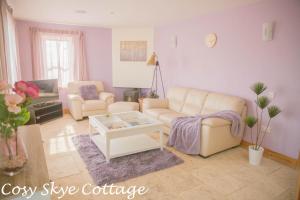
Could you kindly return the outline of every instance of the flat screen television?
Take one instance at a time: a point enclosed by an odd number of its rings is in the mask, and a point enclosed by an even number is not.
[[[56,79],[49,79],[45,80],[40,80],[28,81],[34,84],[40,89],[39,98],[33,100],[32,104],[43,103],[49,101],[51,101],[58,100],[59,96],[58,87],[58,80]]]

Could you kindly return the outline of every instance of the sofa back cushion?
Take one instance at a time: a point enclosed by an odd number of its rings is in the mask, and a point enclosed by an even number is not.
[[[186,95],[189,89],[187,88],[173,87],[175,88],[170,88],[168,91],[167,97],[169,102],[169,109],[170,109],[177,112],[181,112],[184,101],[186,97]]]
[[[70,82],[68,85],[68,93],[71,94],[80,94],[80,87],[86,85],[95,85],[97,90],[98,94],[103,91],[104,91],[104,87],[102,82],[100,81],[73,81],[75,82]]]
[[[201,111],[208,93],[209,92],[205,91],[194,89],[190,89],[188,92],[184,102],[184,104],[181,112],[188,115],[193,115],[200,114]]]
[[[224,110],[231,110],[241,114],[243,109],[245,105],[245,100],[244,100],[241,98],[233,96],[225,95],[217,93],[209,93],[205,101],[204,105],[202,109],[201,114],[208,114]]]

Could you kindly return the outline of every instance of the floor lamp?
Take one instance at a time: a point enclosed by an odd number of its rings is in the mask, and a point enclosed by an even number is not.
[[[147,63],[147,65],[154,65],[155,67],[153,75],[152,83],[151,88],[151,92],[155,92],[156,96],[157,95],[158,85],[158,76],[160,76],[161,85],[162,87],[164,97],[165,99],[165,93],[163,81],[160,67],[157,55],[156,55],[154,51],[152,55],[149,59]]]

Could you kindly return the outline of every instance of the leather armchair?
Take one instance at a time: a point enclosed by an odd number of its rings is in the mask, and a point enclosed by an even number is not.
[[[102,114],[107,112],[107,107],[114,102],[114,94],[108,92],[104,92],[103,82],[99,81],[76,81],[68,84],[68,95],[67,99],[68,103],[68,107],[71,114],[75,120],[80,120],[87,116],[92,115]],[[79,88],[84,85],[94,85],[96,86],[99,97],[99,99],[95,100],[84,100],[80,95]]]

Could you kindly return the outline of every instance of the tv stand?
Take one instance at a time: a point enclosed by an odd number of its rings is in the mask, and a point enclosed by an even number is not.
[[[63,116],[63,112],[62,103],[59,101],[51,101],[47,102],[44,102],[32,105],[29,107],[30,115],[30,121],[27,123],[30,124],[38,124],[46,122]]]

